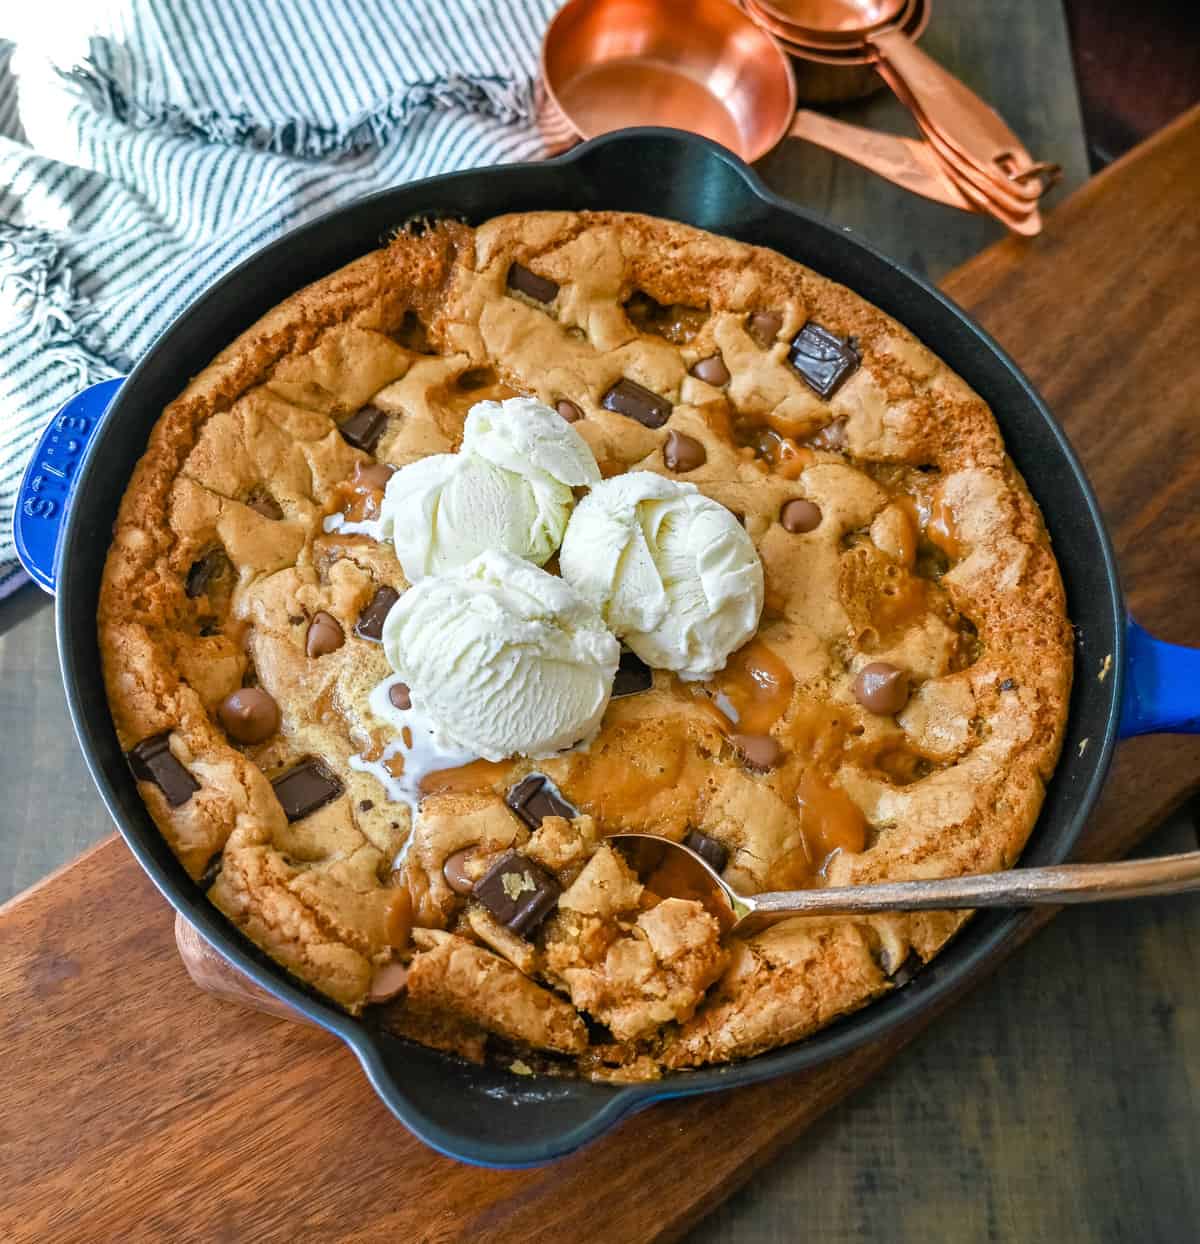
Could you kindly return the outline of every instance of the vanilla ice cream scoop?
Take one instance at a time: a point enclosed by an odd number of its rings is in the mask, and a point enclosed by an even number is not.
[[[486,549],[503,549],[540,566],[557,550],[574,504],[573,488],[598,482],[600,474],[591,450],[575,429],[553,410],[531,398],[521,397],[500,402],[483,401],[470,409],[459,453],[429,456],[401,468],[389,480],[382,503],[379,527],[382,537],[393,539],[401,565],[410,582],[465,564]]]
[[[452,571],[422,579],[401,596],[388,615],[381,635],[388,660],[409,688],[412,705],[436,725],[440,747],[462,750],[495,761],[518,755],[542,758],[590,736],[598,727],[609,700],[619,657],[619,646],[593,607],[563,581],[509,552],[490,550]]]
[[[630,472],[601,482],[579,503],[570,519],[560,552],[561,576],[598,609],[609,626],[648,666],[676,671],[684,679],[705,679],[723,668],[729,655],[755,634],[764,600],[763,568],[752,541],[731,511],[700,493],[694,485],[673,481],[649,472]]]

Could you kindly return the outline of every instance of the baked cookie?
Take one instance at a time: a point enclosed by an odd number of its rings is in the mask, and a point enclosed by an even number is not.
[[[687,840],[746,891],[948,876],[1011,867],[1034,824],[1061,745],[1072,675],[1071,630],[1046,529],[984,402],[903,327],[849,290],[780,255],[664,220],[613,213],[532,213],[408,233],[286,300],[224,350],[163,412],[125,494],[105,572],[97,624],[112,718],[150,812],[177,856],[215,904],[279,963],[355,1014],[372,1005],[394,1031],[461,1055],[626,1079],[744,1057],[799,1038],[884,992],[943,945],[965,918],[960,912],[791,921],[731,940],[699,902],[654,891],[604,839],[626,829]],[[393,739],[369,697],[393,675],[379,638],[388,609],[409,586],[391,543],[367,535],[393,468],[458,449],[467,412],[479,401],[520,395],[551,405],[585,438],[605,479],[637,470],[687,482],[738,516],[762,560],[766,600],[757,634],[713,677],[691,682],[625,654],[601,728],[590,744],[541,760],[476,761],[426,773],[414,798],[396,798]]]

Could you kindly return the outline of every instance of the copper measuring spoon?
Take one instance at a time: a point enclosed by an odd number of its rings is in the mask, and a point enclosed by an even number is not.
[[[923,125],[927,138],[934,139],[944,159],[953,151],[965,177],[982,195],[1005,202],[1012,213],[1022,211],[1020,200],[1036,201],[1045,188],[1045,178],[1057,172],[1057,166],[1036,163],[999,115],[968,88],[915,46],[916,32],[907,26],[916,8],[927,21],[929,0],[742,0],[749,14],[802,58],[818,53],[843,55],[854,49],[871,59],[880,74]]]
[[[753,163],[790,133],[845,156],[916,193],[963,210],[974,210],[971,201],[946,173],[927,144],[851,125],[807,110],[796,111],[796,87],[787,56],[776,41],[727,0],[571,0],[552,19],[542,45],[542,76],[554,113],[585,139],[634,124],[656,124],[690,130],[715,140]]]
[[[641,879],[657,880],[656,892],[700,900],[720,920],[726,932],[745,931],[791,916],[846,915],[898,911],[953,910],[1075,904],[1200,891],[1200,851],[1141,860],[1010,869],[1000,872],[947,878],[743,895],[724,881],[702,858],[686,846],[654,835],[618,834],[607,839],[622,850]]]
[[[1040,187],[1030,187],[1032,193],[1015,193],[1018,183],[1000,179],[981,170],[948,144],[909,95],[905,86],[885,62],[875,65],[878,72],[912,113],[925,139],[934,150],[942,166],[958,187],[971,202],[994,215],[1012,231],[1027,236],[1033,236],[1040,232],[1042,223],[1037,207],[1041,191]]]

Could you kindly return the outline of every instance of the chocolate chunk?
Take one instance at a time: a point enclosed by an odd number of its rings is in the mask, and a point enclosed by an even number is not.
[[[924,966],[924,962],[916,951],[910,951],[901,963],[897,966],[890,963],[885,956],[881,964],[883,970],[889,977],[893,985],[898,988],[908,984]]]
[[[399,598],[399,593],[391,587],[385,585],[378,588],[359,618],[355,628],[356,634],[362,638],[376,642],[381,642],[383,625],[388,614],[392,607]]]
[[[460,895],[467,895],[471,893],[475,884],[473,879],[465,869],[466,862],[476,853],[477,847],[473,845],[461,849],[447,858],[443,865],[443,875],[447,883],[454,892]]]
[[[629,650],[623,650],[620,655],[618,668],[614,680],[611,698],[618,698],[647,691],[653,686],[653,671],[636,654]]]
[[[171,807],[179,807],[187,802],[200,785],[169,749],[169,731],[142,740],[127,753],[127,758],[134,776],[139,780],[153,783],[158,787]]]
[[[341,795],[343,790],[341,781],[318,758],[308,758],[292,769],[273,780],[272,785],[289,823],[304,818]]]
[[[190,598],[195,598],[205,593],[211,578],[218,574],[225,558],[221,550],[215,548],[192,564],[187,573],[185,585],[186,595]]]
[[[720,354],[715,354],[694,364],[691,369],[691,374],[701,380],[716,387],[722,387],[730,381],[731,375]]]
[[[278,704],[272,696],[260,687],[244,687],[232,693],[223,700],[217,710],[218,719],[228,735],[237,741],[246,744],[261,743],[279,729],[280,715]]]
[[[670,417],[672,405],[669,401],[632,380],[622,379],[615,384],[604,394],[601,404],[605,409],[631,417],[647,428],[660,428]]]
[[[672,430],[669,434],[663,450],[664,464],[671,470],[678,473],[690,472],[706,463],[707,455],[703,443],[688,435]]]
[[[223,858],[223,850],[219,850],[210,857],[198,882],[201,889],[207,891],[214,883],[221,870]]]
[[[583,416],[583,412],[579,406],[573,402],[567,399],[561,399],[556,402],[555,409],[559,416],[570,423],[578,422]]]
[[[873,662],[863,667],[855,680],[853,690],[858,703],[871,712],[882,715],[892,715],[900,712],[908,702],[910,689],[908,672],[886,662]]]
[[[773,344],[782,326],[784,316],[777,312],[755,312],[750,315],[747,322],[747,330],[750,336],[764,349]]]
[[[550,303],[558,293],[559,285],[555,282],[539,275],[515,261],[509,268],[506,280],[508,288],[518,291],[539,302]]]
[[[247,506],[266,518],[275,521],[281,520],[284,516],[283,511],[279,504],[269,493],[257,492],[248,497],[246,501]]]
[[[411,707],[411,696],[409,687],[400,681],[390,687],[388,692],[389,700],[393,707],[402,711],[408,711]]]
[[[540,774],[530,774],[509,791],[506,800],[509,807],[531,830],[537,830],[546,816],[555,816],[572,819],[579,813],[557,794],[545,776]]]
[[[844,381],[861,365],[860,355],[850,343],[839,338],[822,327],[810,321],[801,330],[793,340],[787,361],[820,397],[830,399]]]
[[[306,652],[309,658],[317,658],[339,649],[344,643],[344,632],[339,622],[329,612],[319,611],[313,618],[308,629],[306,639]]]
[[[731,741],[740,753],[748,767],[757,771],[765,772],[777,766],[783,755],[783,748],[772,735],[736,733],[731,736]]]
[[[378,462],[364,463],[360,461],[355,466],[353,481],[354,487],[371,491],[384,490],[394,472],[395,468],[385,463]]]
[[[696,853],[718,874],[724,870],[728,861],[728,851],[725,846],[713,838],[697,830],[690,830],[683,840],[684,844]]]
[[[519,936],[526,936],[534,930],[556,905],[561,891],[556,879],[527,857],[511,850],[504,853],[474,885],[473,895],[497,920]]]
[[[811,532],[820,524],[822,515],[819,506],[805,499],[797,498],[785,503],[780,512],[780,523],[789,533],[800,534]]]
[[[339,425],[338,429],[343,438],[352,446],[372,455],[387,424],[387,414],[373,405],[367,405]]]

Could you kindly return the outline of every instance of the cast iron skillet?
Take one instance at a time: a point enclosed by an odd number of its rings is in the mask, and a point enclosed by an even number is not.
[[[40,584],[57,592],[58,645],[68,700],[84,756],[105,802],[134,855],[172,905],[248,977],[348,1043],[379,1094],[399,1119],[432,1147],[463,1161],[509,1167],[536,1164],[564,1155],[651,1102],[757,1082],[825,1062],[902,1024],[950,991],[1022,926],[1024,913],[979,914],[938,959],[895,992],[800,1043],[736,1064],[627,1087],[515,1076],[466,1064],[401,1040],[345,1015],[275,965],[210,905],[173,856],[142,803],[115,735],[100,678],[95,619],[100,578],[120,497],[159,412],[228,342],[286,296],[384,242],[397,225],[415,216],[455,215],[474,223],[504,212],[544,209],[620,209],[660,215],[775,249],[852,288],[908,326],[991,404],[1013,457],[1043,509],[1061,565],[1078,640],[1075,687],[1062,759],[1022,862],[1041,865],[1066,859],[1095,801],[1120,734],[1196,727],[1200,655],[1151,641],[1126,615],[1112,550],[1093,493],[1069,444],[1036,392],[992,339],[937,291],[853,235],[772,195],[740,160],[713,143],[676,131],[644,128],[598,138],[553,161],[451,174],[374,194],[275,241],[220,280],[176,320],[125,381],[108,381],[81,394],[55,418],[28,470],[18,502],[17,536],[23,559]],[[1174,661],[1179,683],[1194,689],[1164,702],[1165,666]]]

